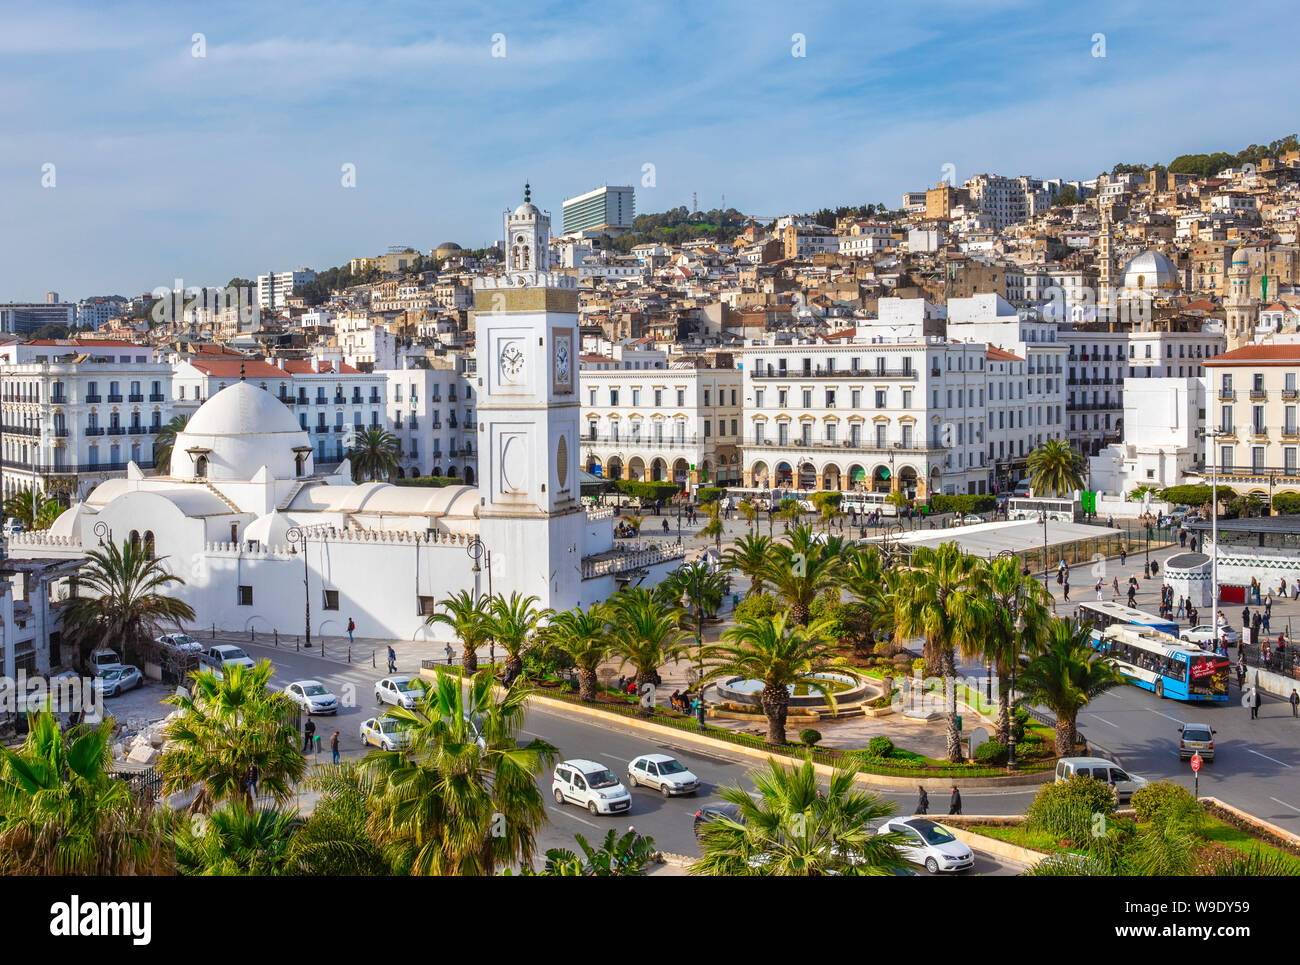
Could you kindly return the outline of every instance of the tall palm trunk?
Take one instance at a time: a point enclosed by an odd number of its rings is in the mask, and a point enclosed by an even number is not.
[[[1075,732],[1075,721],[1066,719],[1059,711],[1056,715],[1055,734],[1055,749],[1058,757],[1066,757],[1073,754],[1076,741]]]
[[[503,661],[505,678],[512,681],[518,677],[523,671],[523,662],[521,658],[518,654],[508,651]]]
[[[638,668],[635,678],[636,697],[639,702],[642,698],[644,688],[646,684],[654,684],[654,677],[652,672]],[[646,715],[651,714],[654,708],[650,707],[639,706],[639,713]]]
[[[790,609],[791,618],[794,624],[801,626],[807,626],[810,618],[810,611],[809,607],[801,603],[794,603]]]
[[[997,675],[998,697],[996,740],[1004,746],[1009,745],[1010,727],[1010,696],[1003,674],[999,671]]]
[[[949,762],[958,763],[964,760],[961,743],[961,737],[957,725],[957,693],[955,667],[955,655],[953,647],[945,647],[942,652],[942,671],[944,680],[945,700],[947,715],[947,754]]]
[[[780,745],[786,743],[786,722],[790,695],[787,687],[768,684],[761,693],[760,699],[768,725],[767,743]]]
[[[463,656],[462,654],[463,672],[464,676],[471,676],[477,673],[478,667],[476,648],[466,644],[462,641]]]
[[[597,693],[597,675],[595,670],[579,668],[578,674],[579,678],[579,695],[581,700],[585,702],[595,702]]]

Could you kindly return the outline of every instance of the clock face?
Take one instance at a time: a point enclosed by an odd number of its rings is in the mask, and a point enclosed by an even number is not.
[[[523,372],[525,357],[519,343],[512,341],[505,344],[501,352],[500,360],[501,370],[506,378],[512,380],[518,379]]]
[[[568,386],[571,382],[571,362],[569,340],[565,338],[557,340],[554,353],[555,377],[557,384]]]

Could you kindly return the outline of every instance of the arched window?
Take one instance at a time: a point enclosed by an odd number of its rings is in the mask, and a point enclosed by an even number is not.
[[[153,531],[146,531],[144,535],[143,548],[146,559],[151,560],[155,559],[155,539]]]
[[[199,455],[195,462],[195,476],[198,478],[206,478],[208,470],[208,459],[206,455]]]
[[[298,453],[295,457],[295,469],[296,475],[300,477],[305,474],[306,464],[306,453]]]
[[[129,536],[129,540],[130,546],[134,549],[139,549],[141,545],[140,533],[135,530],[131,530]]]

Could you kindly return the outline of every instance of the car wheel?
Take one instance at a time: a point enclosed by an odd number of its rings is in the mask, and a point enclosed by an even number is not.
[[[660,790],[662,794],[665,798],[671,797],[671,791],[668,785],[666,783],[661,785]]]
[[[937,874],[939,869],[936,860],[933,858],[927,858],[925,862],[925,867],[928,873],[933,874]]]
[[[1162,680],[1157,680],[1154,687],[1154,691],[1156,696],[1161,699],[1164,699],[1164,685]]]
[[[554,792],[554,796],[556,803],[561,805],[565,803],[565,799],[562,791],[557,788]]]
[[[630,772],[628,782],[630,788],[634,788],[638,787],[638,782],[635,776]]]
[[[382,706],[383,700],[379,692],[375,692],[375,696],[376,706]]]
[[[588,805],[588,809],[592,815],[598,815],[598,809],[596,803],[593,801],[589,801]]]

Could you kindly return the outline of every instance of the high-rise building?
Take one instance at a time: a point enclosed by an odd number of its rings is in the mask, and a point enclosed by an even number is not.
[[[603,186],[562,202],[564,234],[586,231],[602,231],[617,233],[631,229],[634,215],[634,189],[630,186]]]
[[[259,308],[272,311],[284,307],[287,298],[291,296],[295,287],[316,280],[315,272],[309,269],[301,269],[296,271],[276,272],[260,275],[257,280]]]
[[[76,324],[76,316],[77,308],[75,304],[58,302],[48,303],[16,303],[0,304],[0,332],[21,335],[31,335],[47,324],[52,324],[70,327]]]

